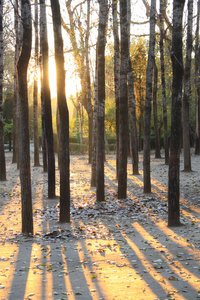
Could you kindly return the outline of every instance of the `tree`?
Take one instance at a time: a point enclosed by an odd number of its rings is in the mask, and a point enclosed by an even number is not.
[[[118,24],[117,11],[117,1],[113,0],[112,4],[113,24],[114,45],[114,75],[115,91],[115,95],[116,115],[116,175],[118,179],[118,175],[119,155],[119,111],[120,91],[120,59],[119,40]]]
[[[38,66],[39,62],[38,55],[39,48],[38,43],[38,0],[35,0],[35,18],[34,22],[35,34],[35,63],[34,89],[34,96],[33,94],[34,102],[34,146],[34,166],[38,166],[40,165],[39,160],[39,146],[38,127]]]
[[[153,94],[153,109],[154,121],[154,125],[155,143],[155,158],[161,158],[160,149],[160,139],[159,134],[157,110],[157,89],[158,75],[158,71],[155,60],[154,62],[154,77]]]
[[[93,110],[91,100],[90,93],[88,93],[88,76],[86,64],[86,52],[88,48],[89,28],[91,32],[91,28],[92,27],[88,28],[88,20],[86,21],[87,25],[86,32],[84,29],[82,20],[82,16],[84,13],[82,7],[83,2],[78,3],[73,9],[71,4],[75,1],[69,0],[65,2],[68,13],[69,19],[69,25],[62,20],[62,25],[64,29],[65,29],[69,36],[72,47],[72,51],[74,59],[76,66],[76,71],[80,79],[82,91],[82,104],[86,111],[88,116],[89,138],[89,163],[91,163],[92,157],[91,148],[92,150],[92,142],[93,120]],[[87,18],[89,18],[88,9],[87,10]],[[77,12],[80,7],[80,14]],[[89,9],[89,4],[88,7]]]
[[[97,117],[97,166],[96,191],[97,201],[105,201],[104,190],[104,148],[105,150],[104,138],[105,126],[104,122],[105,118],[105,55],[106,33],[106,28],[108,11],[108,7],[107,0],[99,0],[99,18],[98,41],[98,74],[97,79],[98,77],[98,83],[97,87],[98,91]]]
[[[22,212],[22,232],[25,234],[33,234],[33,219],[32,206],[31,183],[30,158],[29,131],[29,126],[26,125],[29,124],[28,104],[27,83],[27,73],[28,65],[31,53],[32,35],[32,22],[30,2],[29,0],[22,0],[21,5],[23,25],[23,37],[22,48],[21,52],[17,66],[19,85],[20,114],[20,170],[21,190]]]
[[[55,58],[56,64],[57,86],[57,97],[60,119],[60,222],[70,222],[70,178],[69,169],[70,165],[69,154],[69,116],[65,93],[65,75],[64,62],[63,45],[63,41],[61,31],[61,25],[60,6],[58,0],[51,0],[51,5],[53,20],[54,36]]]
[[[200,56],[199,37],[199,28],[200,10],[200,0],[198,0],[197,5],[197,21],[195,36],[195,89],[196,107],[196,137],[195,154],[200,154],[200,85],[199,74],[200,70],[199,66]]]
[[[182,99],[182,82],[184,69],[183,68],[182,45],[182,25],[183,11],[185,0],[174,0],[173,5],[173,21],[172,44],[171,55],[173,71],[172,94],[171,121],[171,131],[170,152],[169,171],[168,194],[168,226],[179,226],[180,224],[179,192],[179,183],[180,161],[181,135],[181,113],[182,107],[181,103]]]
[[[152,89],[152,85],[153,71],[155,56],[155,26],[156,22],[155,18],[156,6],[156,2],[157,1],[153,0],[151,1],[150,22],[150,37],[149,44],[148,61],[146,75],[146,91],[145,108],[144,129],[144,142],[143,159],[144,189],[144,193],[150,193],[151,191],[150,167],[150,142],[151,120],[151,111]]]
[[[93,136],[92,151],[92,155],[91,174],[91,185],[92,187],[96,187],[96,182],[97,160],[97,115],[98,97],[98,90],[97,83],[98,85],[97,72],[97,59],[98,57],[97,52],[98,46],[96,46],[96,59],[95,72],[94,91],[94,102],[93,121]]]
[[[163,119],[164,135],[164,139],[165,159],[165,164],[168,165],[169,161],[169,151],[168,138],[167,119],[167,110],[166,95],[165,70],[164,51],[164,47],[163,43],[164,39],[164,30],[163,19],[165,10],[165,6],[166,6],[164,1],[160,0],[160,57],[161,73],[161,77],[162,93],[163,113]]]
[[[131,62],[130,51],[130,34],[131,14],[131,9],[130,0],[128,0],[128,25],[129,31],[128,29],[129,41],[129,47],[128,68],[128,96],[129,100],[130,120],[130,142],[131,146],[132,166],[134,176],[139,174],[138,163],[138,147],[137,134],[136,119],[135,98],[133,75]]]
[[[191,67],[192,40],[193,38],[192,35],[192,30],[193,8],[193,0],[188,0],[188,24],[187,33],[186,54],[185,64],[184,77],[184,84],[183,105],[183,137],[184,159],[184,171],[191,171],[191,162],[190,147],[190,143],[189,122],[189,101],[191,89],[190,79]]]
[[[3,121],[3,0],[0,0],[0,181],[2,181],[6,180],[6,166],[5,159],[4,140]]]
[[[127,166],[128,144],[128,127],[129,129],[128,122],[128,92],[127,81],[128,69],[129,47],[129,39],[127,9],[127,1],[120,1],[120,24],[121,46],[121,56],[120,79],[120,102],[119,109],[120,107],[119,114],[119,160],[118,183],[118,199],[125,199],[127,190]]]
[[[9,151],[11,151],[12,142],[13,126],[13,93],[8,93],[5,95],[5,99],[3,105],[3,113],[4,131],[4,142],[9,142]]]
[[[48,50],[47,28],[46,13],[46,9],[45,0],[40,0],[40,7],[41,37],[42,59],[42,63],[43,75],[42,82],[44,102],[45,129],[47,144],[48,168],[48,198],[52,199],[55,198],[55,164],[54,149],[53,132],[52,123],[51,100],[49,82],[49,73]]]
[[[19,96],[17,86],[18,86],[17,69],[17,62],[19,57],[20,51],[20,35],[19,28],[20,24],[19,19],[19,14],[18,9],[19,7],[18,0],[15,0],[14,10],[15,30],[15,50],[14,69],[14,106],[13,125],[14,130],[13,133],[13,157],[12,161],[13,163],[17,163],[17,168],[19,168]]]

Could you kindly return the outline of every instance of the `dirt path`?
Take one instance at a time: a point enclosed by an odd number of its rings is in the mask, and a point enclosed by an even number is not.
[[[109,300],[118,299],[149,299],[200,299],[200,201],[199,197],[200,187],[200,157],[192,156],[193,173],[181,173],[181,222],[185,225],[177,228],[170,228],[166,227],[167,213],[167,181],[168,169],[163,159],[157,160],[152,157],[151,167],[152,175],[152,194],[143,195],[142,170],[142,161],[140,161],[140,175],[132,176],[130,161],[128,168],[128,196],[126,201],[117,201],[117,183],[115,173],[115,156],[109,155],[105,164],[106,192],[106,202],[98,205],[95,201],[95,189],[90,189],[90,167],[85,156],[71,156],[71,193],[72,203],[70,224],[58,224],[59,199],[47,200],[47,174],[42,173],[42,167],[32,167],[32,187],[34,218],[34,236],[30,238],[22,237],[21,232],[21,213],[19,173],[16,169],[16,165],[11,164],[11,153],[6,153],[7,169],[7,181],[0,184],[0,299],[69,299],[92,300],[101,299]],[[56,189],[59,196],[59,173],[56,169]]]

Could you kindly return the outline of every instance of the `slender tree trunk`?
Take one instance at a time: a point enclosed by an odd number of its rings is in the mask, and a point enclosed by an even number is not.
[[[94,104],[93,123],[93,132],[92,157],[92,164],[91,181],[91,185],[92,187],[96,187],[96,174],[97,168],[96,164],[97,160],[97,117],[98,99],[98,90],[97,83],[98,85],[97,72],[97,60],[98,56],[97,52],[98,46],[96,46],[96,63],[95,74],[94,91],[95,95],[94,96]]]
[[[97,201],[105,201],[104,190],[104,157],[105,153],[104,132],[105,123],[104,125],[105,113],[105,55],[106,33],[106,28],[108,11],[108,7],[107,0],[99,0],[99,19],[98,42],[98,97],[97,120],[97,176],[96,189]]]
[[[184,159],[184,171],[190,172],[192,170],[191,165],[190,144],[189,123],[189,102],[191,85],[190,84],[191,63],[192,43],[192,30],[193,8],[193,0],[189,0],[188,3],[188,22],[187,35],[186,56],[185,64],[184,77],[184,84],[183,105],[183,137]]]
[[[134,86],[133,77],[131,61],[130,52],[130,34],[131,14],[131,5],[130,0],[127,1],[128,7],[127,5],[128,17],[128,24],[129,46],[128,71],[128,94],[129,100],[130,120],[130,140],[129,138],[131,152],[132,162],[133,175],[137,175],[139,174],[138,163],[138,146],[137,137],[136,116],[135,101]]]
[[[56,118],[57,134],[57,149],[58,165],[58,169],[60,169],[60,118],[59,109],[57,105]]]
[[[3,0],[0,0],[0,181],[5,181],[6,179],[6,166],[5,157],[4,142],[4,138],[3,119],[3,53],[4,49],[3,42]]]
[[[156,6],[156,2],[157,1],[153,0],[151,1],[150,22],[150,35],[149,46],[148,61],[146,75],[146,94],[145,107],[144,128],[144,138],[143,163],[144,185],[144,193],[150,193],[151,191],[150,165],[150,144],[151,122],[151,106],[152,92],[153,70],[155,54],[155,24],[156,22],[155,18]]]
[[[70,178],[69,180],[70,172],[69,144],[69,115],[68,110],[65,93],[65,75],[64,62],[63,45],[63,41],[61,31],[61,23],[60,6],[58,0],[51,0],[51,5],[53,20],[54,36],[55,58],[56,64],[57,86],[57,96],[58,104],[60,119],[60,222],[70,222]]]
[[[28,102],[27,85],[27,73],[28,65],[31,53],[32,35],[32,23],[30,1],[28,0],[22,0],[21,4],[22,6],[23,33],[23,41],[21,54],[17,65],[19,84],[20,111],[20,172],[21,188],[22,210],[22,232],[26,234],[33,234],[33,221],[32,206],[31,183],[30,158],[29,126],[26,125],[29,124]]]
[[[20,51],[20,47],[19,28],[19,17],[18,6],[19,8],[18,0],[15,0],[14,12],[15,32],[15,50],[14,69],[14,102],[13,121],[13,156],[12,161],[13,163],[17,163],[17,168],[19,168],[19,98],[18,87],[17,68],[17,62],[19,57]]]
[[[156,62],[154,62],[154,79],[153,96],[153,105],[154,123],[155,141],[155,158],[161,158],[160,147],[160,142],[159,131],[158,124],[157,107],[157,90],[158,74],[158,70],[156,64]]]
[[[92,163],[92,143],[93,125],[93,111],[91,99],[91,86],[90,77],[89,58],[89,42],[90,24],[90,0],[87,0],[87,26],[85,43],[85,47],[86,63],[86,69],[87,85],[87,89],[88,107],[88,113],[89,131],[89,163]]]
[[[115,91],[115,95],[116,115],[116,175],[118,179],[118,175],[119,155],[119,111],[120,91],[120,60],[119,41],[119,36],[117,12],[117,1],[113,0],[112,4],[113,24],[114,45],[114,75]]]
[[[127,166],[128,144],[128,128],[129,130],[128,121],[128,92],[127,81],[128,69],[129,47],[128,21],[127,12],[127,0],[123,1],[120,1],[120,23],[121,45],[121,57],[120,80],[120,105],[119,118],[120,122],[119,127],[119,160],[118,183],[118,199],[125,199],[127,190]]]
[[[165,70],[164,51],[163,41],[164,39],[164,33],[163,16],[165,9],[165,3],[161,0],[160,1],[160,55],[161,71],[161,75],[162,93],[163,113],[163,117],[164,135],[164,139],[165,159],[165,164],[168,165],[169,163],[169,148],[168,137],[167,118],[167,112],[166,93],[165,74]]]
[[[172,97],[171,125],[170,155],[169,168],[169,177],[168,200],[168,226],[176,226],[180,225],[180,218],[179,195],[179,184],[180,162],[181,135],[181,117],[182,85],[183,74],[184,70],[183,68],[182,45],[182,21],[184,4],[185,0],[174,0],[173,7],[173,22],[172,45],[171,55],[173,70]]]
[[[34,166],[38,166],[40,165],[39,160],[39,145],[38,126],[38,64],[39,66],[38,59],[38,53],[39,49],[38,42],[38,0],[35,0],[35,19],[34,23],[35,31],[35,67],[34,86],[34,91],[33,96],[34,102],[33,100],[34,112]]]
[[[45,0],[40,0],[40,7],[41,29],[41,40],[42,54],[43,76],[43,85],[44,105],[45,125],[45,129],[47,144],[48,166],[48,198],[52,199],[55,198],[55,164],[54,149],[53,132],[52,123],[51,100],[49,82],[49,73],[48,50],[47,28],[46,13],[46,9]]]
[[[200,84],[199,75],[200,71],[199,66],[200,59],[199,50],[199,28],[200,10],[200,0],[198,0],[197,5],[197,21],[195,37],[195,89],[196,107],[196,137],[195,150],[195,154],[198,155],[200,154]]]

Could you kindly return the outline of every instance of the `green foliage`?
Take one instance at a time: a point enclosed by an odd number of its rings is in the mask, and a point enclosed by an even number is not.
[[[5,100],[3,104],[3,113],[4,131],[4,139],[5,143],[9,142],[10,143],[12,138],[13,128],[13,94],[11,93],[7,93],[6,96]]]

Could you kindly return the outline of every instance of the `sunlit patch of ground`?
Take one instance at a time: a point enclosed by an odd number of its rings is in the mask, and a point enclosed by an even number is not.
[[[115,155],[108,156],[105,165],[105,202],[96,204],[95,188],[90,188],[91,169],[86,156],[71,156],[71,224],[58,224],[59,206],[59,199],[47,200],[47,174],[44,174],[41,167],[32,167],[32,181],[34,232],[34,237],[25,237],[21,235],[21,213],[19,171],[16,171],[16,165],[11,164],[11,154],[7,153],[7,181],[0,184],[0,299],[66,299],[97,300],[102,299],[111,300],[118,299],[147,300],[160,299],[200,299],[200,246],[199,229],[200,219],[199,214],[200,210],[198,198],[200,177],[200,173],[198,169],[200,158],[192,156],[194,172],[190,176],[181,171],[181,222],[185,225],[177,228],[167,228],[167,181],[168,167],[164,165],[164,160],[157,160],[151,156],[152,194],[143,195],[142,158],[140,153],[140,175],[132,176],[131,160],[128,165],[128,186],[127,199],[119,201],[117,197],[117,186],[115,162]],[[56,192],[59,197],[59,170],[56,168]]]

